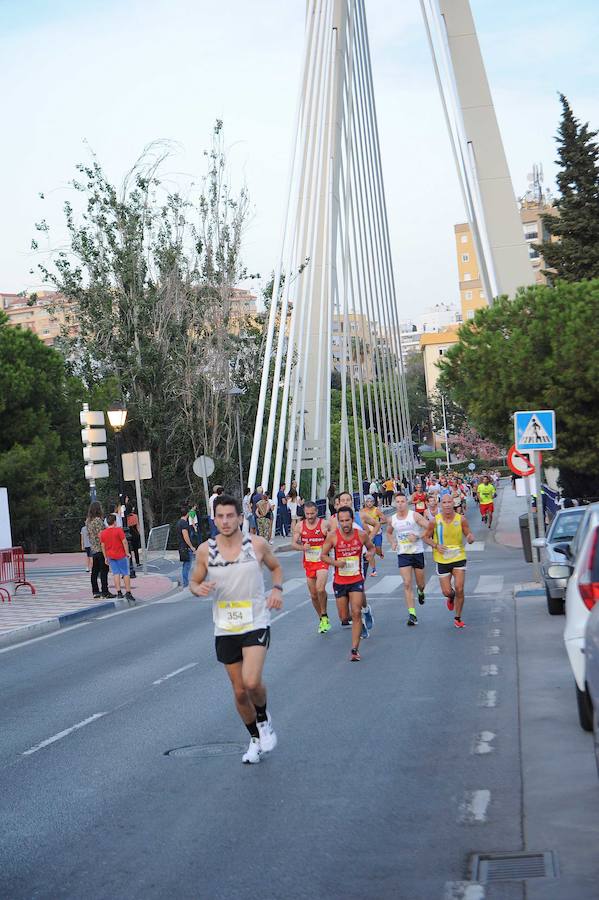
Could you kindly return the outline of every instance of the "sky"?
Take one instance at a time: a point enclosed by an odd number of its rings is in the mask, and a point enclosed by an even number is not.
[[[54,250],[65,242],[61,205],[73,196],[68,184],[77,163],[89,161],[93,152],[114,182],[119,184],[147,144],[158,139],[170,141],[171,153],[163,173],[167,185],[189,192],[202,176],[215,118],[223,119],[231,183],[248,188],[252,209],[242,251],[247,270],[267,276],[275,266],[280,247],[282,218],[302,49],[305,0],[17,0],[0,0],[0,92],[4,122],[0,134],[0,292],[40,289],[42,285],[30,247],[35,222],[44,217],[50,225]],[[459,303],[453,229],[465,216],[417,0],[366,0],[382,158],[400,318],[416,320],[425,309],[440,302]],[[558,92],[565,93],[578,117],[599,128],[599,22],[595,0],[501,0],[470,0],[517,197],[524,194],[533,162],[543,164],[546,187],[554,187],[556,151],[554,138],[560,115]]]

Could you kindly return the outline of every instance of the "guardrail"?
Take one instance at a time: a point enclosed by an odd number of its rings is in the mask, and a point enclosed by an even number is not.
[[[11,602],[11,595],[9,589],[5,585],[14,585],[14,594],[22,586],[26,586],[30,588],[33,596],[36,592],[35,587],[25,578],[25,565],[24,552],[22,547],[13,547],[9,548],[0,549],[0,596],[3,603],[5,602],[5,594],[8,602]]]

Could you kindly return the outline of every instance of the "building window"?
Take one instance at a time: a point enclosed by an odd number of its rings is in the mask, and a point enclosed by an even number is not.
[[[485,295],[484,290],[480,290],[479,293],[480,298],[483,299],[485,298]]]
[[[539,252],[531,245],[528,246],[529,254],[529,258],[531,259],[535,259],[539,258]]]
[[[524,232],[525,240],[538,240],[538,223],[524,223]]]
[[[463,233],[461,236],[460,241],[461,239],[461,243],[467,243],[468,241],[468,235],[467,233]]]
[[[464,276],[464,281],[471,281],[472,279],[472,277],[470,273],[465,273]]]
[[[470,261],[470,255],[467,253],[465,253],[461,255],[462,262],[466,263]]]
[[[467,291],[466,290],[464,295],[466,300],[471,300],[472,298],[472,291],[470,290]]]
[[[468,310],[467,317],[469,319],[473,319],[475,314],[475,310],[471,310]]]

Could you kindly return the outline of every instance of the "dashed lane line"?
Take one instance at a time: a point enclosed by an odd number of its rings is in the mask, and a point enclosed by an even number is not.
[[[105,711],[100,713],[96,713],[82,721],[58,733],[23,752],[22,756],[28,756],[33,754],[77,731],[107,714]]]

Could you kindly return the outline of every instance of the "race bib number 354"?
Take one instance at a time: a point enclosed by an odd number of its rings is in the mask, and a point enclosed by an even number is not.
[[[233,632],[246,631],[253,621],[252,601],[219,601],[217,604],[217,626],[222,629]]]

